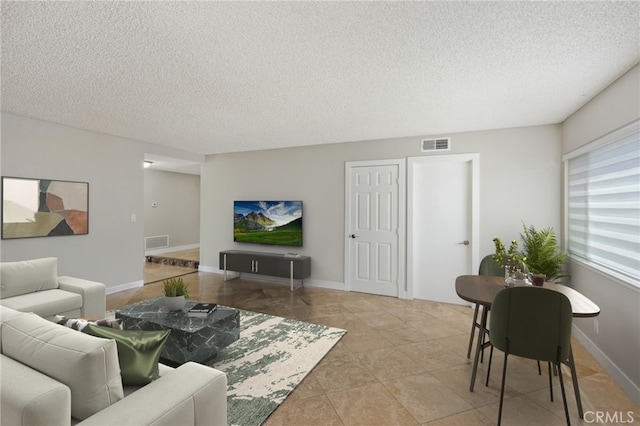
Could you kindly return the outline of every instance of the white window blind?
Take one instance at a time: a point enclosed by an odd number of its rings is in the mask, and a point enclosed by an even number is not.
[[[578,154],[567,158],[568,177],[567,198],[568,250],[571,255],[627,278],[632,284],[640,285],[640,130],[637,122],[589,146]]]

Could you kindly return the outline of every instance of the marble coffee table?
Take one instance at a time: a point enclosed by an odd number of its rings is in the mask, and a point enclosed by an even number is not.
[[[178,365],[190,361],[194,361],[203,364],[217,355],[218,351],[239,339],[240,331],[240,314],[238,310],[220,306],[211,314],[204,318],[189,317],[186,312],[198,302],[189,300],[181,311],[170,311],[164,306],[163,297],[157,297],[122,307],[115,310],[115,317],[123,320],[123,326],[125,330],[172,330],[165,344],[160,358],[167,364]]]

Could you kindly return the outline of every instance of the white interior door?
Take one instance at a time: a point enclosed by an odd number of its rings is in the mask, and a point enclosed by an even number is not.
[[[391,161],[346,163],[346,209],[345,278],[347,290],[393,296],[399,296],[404,289],[404,240],[401,236],[404,232],[404,209],[400,207],[400,200],[404,205],[404,162],[400,159]]]
[[[462,155],[444,155],[409,158],[408,233],[408,281],[413,297],[417,298],[449,303],[467,304],[455,294],[455,278],[460,275],[474,273],[478,266],[478,168],[479,158],[478,154],[466,154]]]

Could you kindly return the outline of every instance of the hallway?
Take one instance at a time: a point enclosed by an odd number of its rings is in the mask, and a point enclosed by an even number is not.
[[[147,261],[144,262],[144,271],[143,273],[144,285],[164,280],[171,277],[182,276],[198,272],[198,267],[179,266],[174,263],[199,264],[199,248],[192,249],[166,253],[159,255],[154,255],[146,256]],[[153,261],[148,260],[153,257]]]

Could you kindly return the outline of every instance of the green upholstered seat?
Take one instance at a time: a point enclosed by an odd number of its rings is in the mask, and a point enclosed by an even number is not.
[[[570,349],[571,332],[572,320],[572,309],[569,299],[563,294],[553,290],[539,287],[527,286],[506,288],[497,294],[492,304],[490,323],[490,341],[492,346],[505,352],[499,411],[498,425],[501,421],[508,356],[513,355],[537,360],[550,362],[556,365],[560,382],[567,424],[570,424],[563,381],[561,372],[561,363],[569,358]]]

